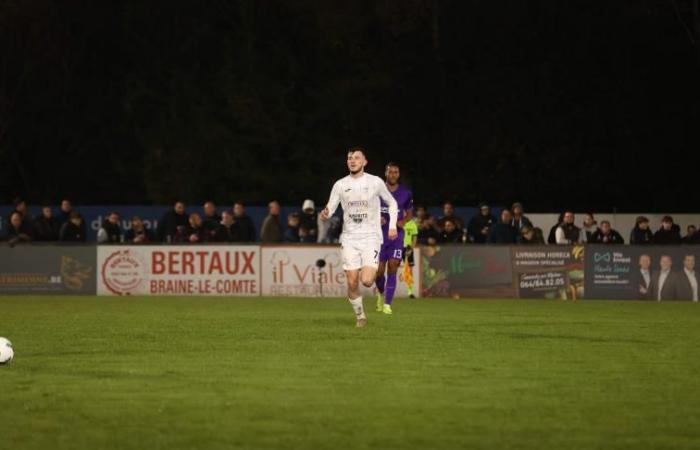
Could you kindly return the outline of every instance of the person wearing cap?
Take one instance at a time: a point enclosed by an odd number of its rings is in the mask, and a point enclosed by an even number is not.
[[[634,228],[631,230],[630,237],[630,244],[637,245],[648,245],[654,243],[654,237],[649,227],[649,219],[644,216],[638,216],[636,219]]]
[[[468,226],[468,232],[470,241],[474,243],[486,243],[490,228],[498,221],[491,213],[490,205],[482,202],[479,206],[479,214],[471,219]]]
[[[523,227],[526,226],[533,228],[533,224],[528,217],[524,215],[524,211],[522,203],[518,202],[512,203],[511,210],[512,214],[511,225],[515,227],[517,231],[518,230],[522,230]]]
[[[306,199],[303,203],[301,213],[299,214],[300,220],[300,228],[305,228],[308,232],[308,241],[315,240],[318,232],[318,219],[317,214],[315,209],[315,205],[314,201],[310,199]]]

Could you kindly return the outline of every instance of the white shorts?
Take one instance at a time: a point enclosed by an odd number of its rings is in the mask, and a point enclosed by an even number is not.
[[[348,240],[342,243],[342,257],[344,270],[358,270],[364,267],[371,267],[377,269],[379,265],[379,254],[381,247],[381,241],[369,238],[364,240]]]

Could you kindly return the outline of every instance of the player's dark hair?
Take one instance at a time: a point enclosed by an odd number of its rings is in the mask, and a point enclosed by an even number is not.
[[[353,146],[348,149],[347,154],[351,154],[357,152],[361,152],[365,158],[367,158],[367,154],[365,149],[363,147],[357,146]]]
[[[397,167],[395,168],[400,169],[400,166],[395,162],[391,161],[387,163],[385,167],[385,170],[389,169],[391,167]]]

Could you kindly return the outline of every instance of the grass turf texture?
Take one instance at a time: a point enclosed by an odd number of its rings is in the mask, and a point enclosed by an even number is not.
[[[365,299],[370,321],[366,329],[355,329],[353,313],[346,299],[84,298],[0,297],[0,334],[12,340],[16,351],[14,363],[0,367],[0,449],[116,448],[133,449],[256,448],[346,448],[351,449],[510,448],[535,449],[698,448],[700,442],[700,305],[615,302],[397,300],[392,318],[371,312],[374,300]]]

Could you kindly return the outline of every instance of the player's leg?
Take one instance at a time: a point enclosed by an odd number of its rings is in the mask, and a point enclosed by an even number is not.
[[[378,241],[364,241],[362,245],[360,254],[362,267],[360,274],[360,280],[363,285],[367,287],[372,287],[375,283],[379,266],[379,256],[381,247],[381,243]]]
[[[342,248],[343,266],[346,276],[348,291],[348,299],[352,307],[356,317],[356,326],[361,327],[365,326],[367,322],[366,316],[363,307],[362,297],[359,284],[360,280],[360,269],[362,265],[361,251],[354,245],[344,243]]]
[[[397,285],[397,274],[403,254],[403,247],[398,239],[390,242],[389,255],[389,259],[387,263],[387,272],[384,297],[384,303],[382,311],[386,314],[392,314],[391,307]]]
[[[376,310],[381,313],[384,303],[385,277],[384,275],[387,261],[384,257],[384,245],[380,252],[380,259],[375,282],[377,290],[377,297]]]

